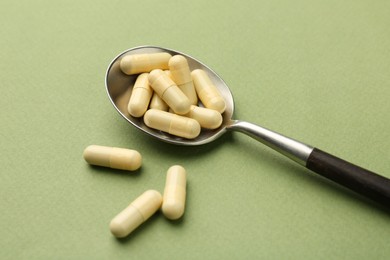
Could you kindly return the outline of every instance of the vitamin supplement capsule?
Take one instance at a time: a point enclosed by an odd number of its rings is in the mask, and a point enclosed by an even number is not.
[[[164,190],[162,207],[162,211],[165,217],[169,219],[174,220],[180,218],[184,213],[185,208],[186,192],[186,170],[182,166],[178,165],[174,165],[168,169],[166,178],[166,182]]]
[[[166,73],[159,69],[154,69],[156,70],[151,71],[148,77],[150,85],[153,89],[167,104],[171,108],[172,108],[175,113],[180,114],[185,114],[189,112],[191,104],[189,99],[187,97],[169,77]]]
[[[120,62],[120,67],[123,72],[128,75],[138,74],[140,73],[149,72],[155,69],[168,69],[168,62],[172,55],[168,53],[162,52],[161,53],[139,54],[130,54],[123,57]]]
[[[184,116],[186,116],[195,119],[199,123],[201,127],[208,129],[215,129],[219,127],[222,123],[223,119],[222,120],[222,116],[218,111],[211,109],[205,108],[192,105],[189,113]]]
[[[223,113],[226,107],[225,101],[218,90],[209,77],[206,72],[200,69],[193,70],[191,73],[196,91],[200,99],[205,107],[216,110],[221,113]]]
[[[169,107],[168,106],[157,94],[158,93],[154,93],[150,102],[149,108],[152,109],[159,109],[157,110],[167,111]]]
[[[92,165],[102,166],[117,169],[133,171],[141,167],[142,159],[141,155],[138,151],[122,148],[111,147],[95,145],[89,145],[84,151],[83,156],[86,162]]]
[[[164,70],[164,74],[165,72],[166,74],[169,78],[173,80],[172,76],[172,72],[171,74],[170,70]]]
[[[188,63],[187,59],[184,56],[180,55],[174,55],[169,61],[168,66],[169,64],[169,69],[172,75],[172,78],[177,85],[182,91],[189,99],[192,105],[197,105],[198,103],[198,99],[193,82],[191,75],[191,72]]]
[[[130,98],[128,105],[128,113],[134,117],[141,117],[146,111],[149,105],[153,92],[152,88],[149,85],[148,77],[148,73],[143,73],[138,76],[134,85]]]
[[[174,114],[168,112],[155,109],[150,109],[145,113],[144,117],[144,121],[147,126],[151,128],[166,132],[170,134],[190,139],[196,138],[200,133],[201,128],[199,124],[196,120],[186,117]]]
[[[128,235],[140,225],[153,215],[161,206],[162,200],[162,196],[158,191],[152,190],[148,190],[141,195],[137,198],[126,208],[116,216],[112,220],[109,225],[111,233],[116,237],[122,238]]]

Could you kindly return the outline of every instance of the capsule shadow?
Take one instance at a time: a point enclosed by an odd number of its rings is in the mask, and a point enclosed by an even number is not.
[[[185,221],[185,215],[187,214],[183,214],[184,215],[179,218],[180,219],[172,220],[165,217],[163,218],[165,218],[167,223],[172,226],[175,227],[179,227],[183,226],[183,225]]]
[[[134,171],[129,171],[116,169],[105,167],[93,165],[88,164],[88,168],[92,170],[93,170],[93,172],[100,174],[112,174],[122,176],[128,176],[134,178],[141,176],[141,174],[143,171],[142,167]]]

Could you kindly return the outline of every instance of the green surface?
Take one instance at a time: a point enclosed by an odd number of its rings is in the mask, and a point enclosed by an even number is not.
[[[0,5],[0,105],[0,145],[2,152],[0,159],[0,259],[318,259],[388,259],[390,252],[390,214],[352,193],[306,170],[240,133],[229,133],[214,143],[198,147],[176,147],[150,138],[123,120],[111,105],[105,91],[104,78],[107,66],[118,53],[135,46],[150,44],[179,50],[196,57],[218,72],[231,88],[236,102],[235,118],[257,123],[325,150],[390,178],[390,117],[390,6],[389,1],[203,1],[4,1]],[[151,188],[163,191],[166,170],[173,164],[182,164],[188,170],[188,190],[187,209],[183,219],[175,222],[166,220],[159,212],[127,239],[117,240],[109,233],[108,222],[141,192]],[[91,144],[133,148],[139,150],[144,159],[142,169],[135,174],[88,166],[82,158],[83,149]]]

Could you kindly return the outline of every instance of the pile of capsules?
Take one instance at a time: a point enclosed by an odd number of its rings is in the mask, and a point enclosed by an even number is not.
[[[110,231],[115,237],[122,238],[127,236],[156,212],[161,208],[163,215],[167,218],[173,220],[179,219],[184,213],[186,197],[186,171],[181,165],[174,165],[169,168],[167,172],[165,186],[163,196],[156,190],[147,190],[137,198],[126,208],[113,218],[110,224]],[[133,171],[139,169],[142,163],[142,156],[138,151],[129,149],[94,145],[90,145],[84,150],[83,157],[89,164],[123,170]]]
[[[128,111],[131,116],[136,117],[143,117],[144,122],[148,127],[162,131],[177,136],[189,139],[195,139],[200,133],[201,129],[217,129],[222,123],[222,114],[225,110],[226,106],[224,99],[205,71],[201,69],[196,69],[191,72],[187,59],[181,55],[174,55],[164,52],[159,53],[139,54],[129,54],[122,57],[120,61],[120,65],[121,71],[127,75],[138,75],[133,87],[128,106]]]
[[[200,133],[201,129],[215,129],[221,126],[223,120],[222,115],[226,107],[224,99],[205,71],[201,69],[190,70],[187,59],[181,55],[172,55],[166,52],[139,54],[131,54],[123,56],[120,61],[121,71],[127,75],[138,75],[133,87],[127,108],[130,115],[134,117],[143,117],[144,123],[149,127],[177,136],[189,139],[195,139]],[[174,165],[168,169],[163,197],[157,190],[147,190],[137,198],[126,208],[111,220],[110,225],[111,233],[117,237],[126,237],[161,208],[163,215],[167,218],[173,220],[178,219],[184,214],[186,195],[186,171],[181,165]],[[90,145],[84,150],[83,157],[89,164],[117,169],[134,171],[140,168],[142,163],[142,157],[138,151],[129,149],[94,145]]]

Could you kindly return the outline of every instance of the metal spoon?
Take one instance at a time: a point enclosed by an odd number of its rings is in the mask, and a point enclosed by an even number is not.
[[[343,160],[313,147],[252,123],[232,119],[234,108],[234,104],[232,95],[226,83],[212,70],[203,63],[188,55],[177,51],[165,48],[153,46],[140,46],[125,51],[115,57],[108,67],[105,80],[107,93],[113,105],[123,118],[140,130],[154,137],[166,142],[179,145],[199,145],[208,143],[216,139],[228,131],[238,131],[246,134],[293,160],[297,163],[354,191],[386,206],[390,207],[390,180],[384,177]],[[122,57],[129,54],[152,53],[167,52],[173,55],[180,54],[187,58],[191,70],[198,69],[203,69],[209,76],[224,98],[226,103],[226,109],[223,115],[223,123],[218,129],[212,130],[202,130],[200,135],[196,138],[191,140],[173,136],[163,132],[149,128],[144,123],[142,118],[135,118],[130,115],[127,110],[127,106],[135,80],[137,75],[126,76],[120,69],[119,64]]]

